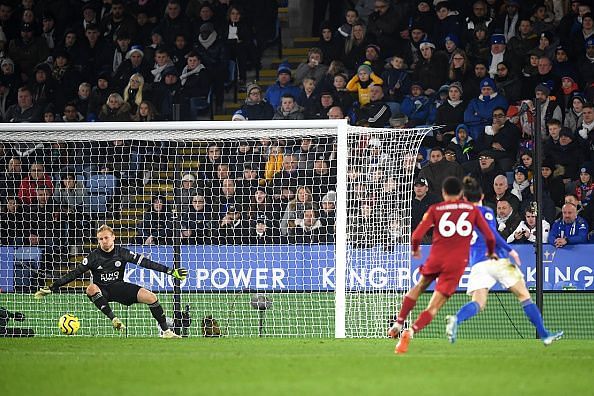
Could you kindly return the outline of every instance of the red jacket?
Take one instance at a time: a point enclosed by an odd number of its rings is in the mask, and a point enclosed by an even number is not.
[[[45,174],[42,179],[36,180],[32,180],[30,176],[24,177],[19,187],[18,196],[24,204],[32,204],[36,196],[36,189],[40,187],[44,186],[48,189],[53,193],[54,186],[49,176]]]

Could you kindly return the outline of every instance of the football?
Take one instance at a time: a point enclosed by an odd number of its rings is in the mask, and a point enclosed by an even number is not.
[[[75,335],[78,330],[80,326],[79,319],[75,316],[70,314],[65,314],[60,317],[58,325],[61,332],[66,335]]]

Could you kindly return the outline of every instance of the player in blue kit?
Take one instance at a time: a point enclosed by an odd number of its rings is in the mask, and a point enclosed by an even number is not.
[[[471,245],[469,263],[471,270],[468,283],[467,294],[472,297],[472,301],[461,307],[456,315],[447,316],[446,334],[450,343],[455,343],[458,325],[478,314],[485,308],[489,291],[497,281],[513,293],[518,299],[523,309],[525,314],[536,329],[538,334],[546,347],[563,336],[563,332],[551,332],[544,327],[543,318],[538,308],[531,299],[522,274],[518,267],[521,263],[519,256],[498,233],[494,214],[491,208],[482,206],[483,193],[477,181],[467,176],[464,180],[464,196],[466,200],[476,205],[489,225],[496,239],[496,253],[499,259],[495,260],[485,260],[484,252],[486,246],[484,238],[480,232],[475,231]],[[515,264],[509,259],[512,258]]]

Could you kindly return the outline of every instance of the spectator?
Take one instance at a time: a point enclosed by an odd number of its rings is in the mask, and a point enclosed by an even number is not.
[[[332,25],[326,21],[321,24],[319,34],[320,39],[318,45],[322,53],[322,58],[327,66],[333,61],[338,60],[342,60],[344,56],[344,40],[342,35],[338,31],[334,31]]]
[[[528,169],[521,165],[514,168],[514,181],[512,185],[511,193],[518,198],[521,203],[530,192],[529,187],[532,181],[528,179]]]
[[[17,103],[9,107],[6,113],[4,120],[6,122],[13,122],[17,123],[24,122],[40,122],[43,108],[40,106],[33,103],[32,93],[29,88],[25,87],[18,88],[17,99]]]
[[[430,97],[436,93],[439,88],[448,78],[448,60],[446,55],[440,51],[436,52],[436,48],[434,43],[425,39],[419,46],[421,57],[413,72],[413,80],[420,82],[424,89],[425,89],[424,94]]]
[[[577,130],[579,126],[581,126],[583,122],[583,118],[582,113],[584,104],[586,103],[585,99],[582,95],[578,93],[574,93],[569,101],[569,107],[565,111],[563,125],[573,131]]]
[[[507,240],[507,239],[517,228],[521,221],[519,216],[515,210],[514,210],[507,199],[502,199],[497,202],[496,211],[497,215],[496,218],[498,231],[503,238]]]
[[[128,32],[124,30],[120,30],[117,34],[113,39],[106,37],[106,40],[110,41],[115,43],[113,57],[113,61],[111,70],[112,74],[116,72],[121,64],[124,60],[126,55],[130,48],[131,40],[131,36]]]
[[[336,213],[336,191],[330,190],[321,198],[320,204],[319,219],[322,225],[326,232],[326,243],[334,243],[336,230],[335,231]]]
[[[226,47],[229,54],[229,58],[237,62],[239,80],[237,85],[243,88],[245,86],[247,69],[249,65],[257,70],[261,69],[260,60],[260,56],[254,44],[253,34],[248,23],[244,21],[241,10],[236,5],[231,5],[228,10],[226,24],[222,27],[221,34],[222,38],[226,40]]]
[[[45,169],[43,164],[35,162],[30,165],[29,175],[24,177],[19,187],[18,196],[21,202],[28,205],[34,203],[37,192],[38,189],[42,188],[46,189],[50,198],[53,192],[54,186],[49,175],[45,173]]]
[[[317,209],[311,204],[307,204],[303,211],[303,216],[299,217],[294,220],[295,225],[290,234],[288,239],[291,243],[304,244],[321,244],[326,243],[327,237],[327,230],[320,221]]]
[[[192,25],[188,18],[182,13],[180,1],[178,0],[168,0],[165,10],[165,14],[155,29],[156,32],[163,38],[163,42],[168,43],[173,43],[177,34],[179,33],[187,35],[191,35],[193,31]]]
[[[507,42],[509,42],[511,39],[520,35],[519,27],[521,19],[520,12],[520,2],[517,0],[507,0],[505,4],[505,11],[504,15],[500,15],[497,19],[496,24],[502,31]]]
[[[499,175],[494,178],[493,183],[493,188],[494,194],[492,195],[485,196],[486,204],[487,205],[495,209],[499,201],[504,200],[511,206],[515,213],[519,213],[520,204],[520,200],[510,191],[507,180],[506,176],[502,175]]]
[[[487,62],[490,52],[490,43],[488,35],[488,27],[484,25],[480,24],[474,28],[471,38],[466,45],[465,50],[467,56],[470,63],[475,65],[479,62]],[[485,76],[480,77],[484,78]]]
[[[86,39],[81,45],[81,49],[80,53],[81,59],[81,72],[84,80],[89,81],[95,80],[101,71],[111,70],[113,59],[113,49],[112,44],[101,39],[99,29],[96,24],[91,23],[86,25],[85,30],[85,35]]]
[[[210,232],[210,207],[207,205],[205,196],[200,193],[196,193],[192,198],[191,205],[188,211],[185,211],[181,213],[180,231],[183,244],[196,244],[200,245],[205,244],[205,241],[209,240]]]
[[[491,78],[485,77],[480,84],[481,93],[477,98],[473,98],[466,109],[464,115],[464,121],[470,128],[469,133],[475,140],[482,135],[484,128],[492,122],[492,115],[497,106],[503,109],[504,117],[508,104],[507,99],[497,93],[495,83]]]
[[[134,73],[130,78],[129,82],[123,90],[123,99],[129,106],[129,110],[130,114],[134,114],[137,112],[139,104],[145,99],[149,97],[146,87],[144,79],[142,75],[138,73]]]
[[[292,233],[291,230],[296,227],[295,219],[304,219],[304,213],[307,207],[313,205],[313,196],[309,187],[301,186],[297,188],[294,199],[290,200],[287,204],[282,218],[280,222],[280,230],[282,235],[286,237]]]
[[[370,102],[370,85],[382,85],[384,81],[373,72],[371,66],[366,62],[357,68],[357,74],[351,78],[351,79],[347,84],[346,89],[351,92],[356,93],[358,98],[359,106],[362,107]]]
[[[357,119],[357,125],[368,126],[366,127],[382,128],[389,124],[389,121],[392,115],[389,107],[385,102],[383,96],[384,96],[382,84],[374,84],[369,87],[369,96],[370,100],[368,104],[363,105],[356,111]]]
[[[583,48],[587,47],[592,45],[591,40],[594,36],[594,17],[592,13],[588,10],[588,12],[581,14],[578,20],[581,19],[581,26],[572,33],[570,41],[569,41],[572,45],[572,54],[574,58],[578,58],[579,56],[583,54]]]
[[[297,85],[301,84],[306,77],[312,78],[316,82],[322,81],[329,67],[324,63],[323,53],[318,47],[312,47],[308,52],[307,58],[307,62],[303,62],[299,64],[296,70],[295,79],[295,84]]]
[[[565,184],[577,179],[579,167],[584,161],[583,149],[578,142],[575,137],[572,131],[566,128],[562,128],[559,135],[559,145],[552,146],[547,153],[547,155],[554,164],[562,166],[561,176]],[[592,113],[594,119],[594,110]]]
[[[414,194],[411,207],[411,230],[415,230],[418,225],[421,221],[423,216],[429,207],[430,206],[441,201],[440,197],[434,194],[429,192],[429,185],[427,180],[423,178],[417,178],[414,182]],[[431,241],[431,236],[429,236],[427,241]]]
[[[515,73],[506,62],[502,61],[497,66],[497,73],[494,78],[497,87],[497,91],[507,99],[509,103],[517,103],[521,98],[521,93],[522,81]]]
[[[136,112],[132,117],[132,121],[143,122],[160,121],[160,117],[151,101],[143,100],[138,106]]]
[[[246,94],[246,100],[240,109],[246,114],[246,118],[250,120],[263,120],[272,119],[274,112],[273,108],[269,103],[262,99],[262,90],[260,86],[255,83],[251,83],[247,85]]]
[[[0,244],[10,246],[21,245],[24,243],[23,238],[23,229],[24,219],[22,207],[18,200],[13,196],[1,199],[5,204],[2,211],[0,211]]]
[[[0,188],[0,198],[5,199],[17,196],[21,182],[23,178],[22,166],[22,162],[18,157],[13,157],[8,160],[5,171],[2,174],[2,178],[3,182]]]
[[[367,32],[371,40],[379,45],[385,52],[385,54],[392,54],[400,47],[402,40],[400,32],[405,31],[407,27],[407,18],[408,10],[403,9],[404,5],[386,0],[375,0],[375,11],[369,15]]]
[[[108,72],[104,72],[99,74],[98,78],[96,80],[96,85],[92,88],[91,93],[89,100],[89,110],[88,119],[95,120],[98,115],[100,111],[102,106],[106,103],[108,98],[111,93],[115,92],[114,88],[110,86],[111,82],[111,79]]]
[[[316,102],[308,110],[306,107],[305,119],[328,119],[328,113],[331,108],[335,105],[334,97],[330,91],[322,91],[319,96]]]
[[[347,113],[351,112],[354,101],[352,94],[346,88],[348,82],[346,74],[340,73],[335,75],[333,79],[333,95],[335,99],[337,105],[340,106],[342,112]]]
[[[555,174],[556,168],[555,164],[549,158],[545,158],[542,162],[541,168],[541,172],[543,183],[543,188],[548,192],[556,207],[561,208],[564,202],[565,186],[561,178]]]
[[[478,162],[478,167],[471,171],[471,176],[477,179],[486,197],[495,195],[493,186],[495,177],[501,174],[502,172],[495,159],[495,155],[492,150],[484,150],[479,153]]]
[[[189,212],[191,207],[192,197],[196,195],[196,179],[194,175],[190,173],[187,173],[182,176],[180,185],[177,189],[175,196],[175,202],[177,209],[179,213]]]
[[[271,220],[274,227],[278,229],[281,214],[283,213],[283,209],[279,205],[272,202],[266,188],[264,187],[258,187],[252,194],[250,198],[248,218],[252,221],[260,216],[264,215],[267,219]]]
[[[456,48],[450,56],[448,76],[448,82],[453,82],[457,81],[459,82],[467,80],[470,76],[468,75],[471,73],[469,61],[464,50]]]
[[[240,207],[233,205],[228,205],[225,212],[217,223],[217,227],[213,229],[213,241],[219,244],[239,245],[246,242],[247,225],[243,218],[243,214]]]
[[[450,2],[446,1],[439,1],[435,6],[435,10],[437,17],[437,21],[433,28],[433,34],[430,36],[438,43],[445,43],[445,38],[449,35],[453,34],[457,37],[464,37],[464,30],[459,12],[453,9]]]
[[[110,42],[114,42],[119,38],[124,36],[133,37],[136,33],[136,28],[137,26],[135,18],[130,15],[125,8],[125,4],[123,0],[112,0],[110,12],[104,15],[100,22],[100,26],[104,39]]]
[[[195,42],[195,49],[198,53],[202,62],[211,73],[215,99],[216,108],[221,108],[224,100],[224,85],[228,76],[229,64],[229,57],[224,39],[219,36],[212,23],[208,22],[200,26],[197,42]]]
[[[552,71],[552,62],[548,57],[540,56],[537,62],[537,72],[536,74],[525,79],[522,84],[523,96],[525,98],[530,98],[535,92],[538,85],[544,83],[549,89],[549,94],[558,98],[561,87],[560,77],[555,75]]]
[[[494,107],[492,114],[492,124],[486,126],[484,132],[479,139],[479,145],[485,149],[492,149],[495,153],[497,162],[503,171],[507,171],[511,169],[517,158],[517,152],[519,145],[520,131],[506,116],[506,110],[501,107]]]
[[[57,108],[61,108],[65,102],[66,103],[77,98],[77,92],[82,81],[82,75],[71,64],[70,56],[67,51],[55,52],[53,65],[53,69],[51,72],[51,80],[50,77],[49,70],[46,69],[46,78],[47,84],[53,81],[55,85],[53,88],[54,90],[54,94],[53,101],[50,96],[48,99],[55,104]],[[84,114],[86,115],[86,110]]]
[[[392,107],[392,103],[401,103],[404,98],[404,96],[410,93],[410,84],[411,86],[410,76],[405,66],[403,56],[395,55],[390,58],[385,70],[381,75],[383,82],[385,98],[393,110],[398,110],[400,107]]]
[[[413,82],[411,85],[411,94],[405,96],[400,108],[400,111],[407,116],[409,120],[408,125],[410,127],[427,124],[427,120],[429,116],[431,100],[424,94],[424,88],[421,82]]]
[[[345,117],[342,108],[339,106],[332,106],[328,111],[328,118],[331,119],[344,119]]]
[[[305,114],[314,107],[316,102],[318,99],[317,95],[313,95],[316,88],[316,82],[313,78],[305,77],[302,82],[300,91],[299,95],[295,99],[297,104],[303,108]]]
[[[197,52],[191,51],[186,56],[186,65],[183,69],[180,76],[181,94],[184,103],[189,102],[189,120],[196,120],[198,116],[198,112],[201,106],[205,105],[207,99],[210,93],[211,81],[210,73],[202,63],[200,58]]]
[[[107,78],[103,78],[109,82],[113,82],[114,86],[120,89],[123,89],[130,79],[133,74],[140,74],[147,83],[151,83],[154,78],[151,72],[151,66],[145,58],[145,52],[138,46],[134,45],[127,52],[124,59],[115,72],[113,79],[112,81]],[[98,78],[110,76],[107,74],[103,74]]]
[[[277,73],[277,81],[266,90],[265,99],[275,109],[279,107],[281,103],[281,97],[286,93],[291,94],[295,99],[299,94],[299,88],[292,83],[291,78],[291,70],[288,63],[281,63],[278,68]]]
[[[584,207],[588,206],[592,201],[592,197],[594,189],[594,184],[592,179],[593,171],[591,163],[584,163],[580,169],[579,178],[577,184],[575,188],[575,194],[578,199],[581,206]]]
[[[84,223],[85,218],[84,213],[84,205],[87,201],[88,195],[88,190],[84,187],[83,183],[77,181],[74,174],[68,173],[61,179],[61,186],[57,188],[54,196],[54,200],[58,207],[60,212],[62,223],[67,224],[68,236],[68,244],[71,248],[70,252],[77,253],[77,246],[82,245],[83,232],[81,231],[88,225]]]
[[[85,120],[84,116],[79,112],[76,106],[75,102],[69,102],[67,103],[66,103],[63,110],[63,114],[61,118],[61,121],[66,122],[81,122]]]
[[[173,112],[174,105],[181,105],[183,100],[181,94],[181,86],[178,73],[174,66],[170,66],[163,71],[160,82],[154,86],[155,93],[154,97],[162,100],[157,106],[158,110],[165,120],[172,121],[176,120],[177,115]]]
[[[422,178],[428,181],[429,187],[429,191],[435,194],[440,194],[443,182],[448,177],[453,176],[458,178],[461,180],[464,175],[463,169],[458,163],[449,161],[446,160],[441,149],[436,147],[436,148],[431,149],[430,156],[430,161],[426,166],[422,168],[419,174],[419,178]]]
[[[254,245],[263,245],[278,244],[280,241],[280,235],[277,227],[275,227],[272,220],[264,213],[260,213],[254,218],[249,221],[249,244]]]
[[[318,156],[313,162],[313,167],[310,171],[306,173],[307,180],[310,180],[312,193],[314,197],[314,201],[318,202],[322,200],[325,195],[330,191],[335,191],[337,181],[335,168],[331,169],[327,160],[325,160],[323,156]]]
[[[176,71],[176,75],[180,76],[179,75],[172,60],[171,61],[170,55],[167,49],[163,47],[158,47],[155,52],[154,57],[154,65],[151,71],[152,76],[155,83],[159,82],[165,77],[163,73],[167,68],[173,67]]]
[[[138,239],[138,244],[149,245],[170,245],[173,241],[173,218],[167,207],[166,197],[161,195],[156,195],[152,197],[150,208],[144,212],[142,222],[137,231]]]
[[[577,215],[577,209],[575,205],[569,204],[564,204],[562,208],[562,218],[554,222],[551,228],[548,238],[548,243],[553,245],[557,248],[561,248],[567,245],[574,245],[587,243],[588,230],[589,226],[585,220]]]
[[[303,108],[295,102],[295,98],[292,94],[288,93],[284,93],[281,98],[281,105],[277,109],[273,117],[274,120],[303,120],[304,118]]]
[[[171,58],[177,70],[182,70],[186,64],[186,55],[191,51],[191,47],[186,39],[185,34],[179,33],[175,36],[175,41],[171,50]]]
[[[534,244],[536,241],[536,209],[531,207],[525,210],[525,216],[513,233],[507,237],[507,242],[510,243],[525,244],[530,243]],[[543,217],[542,222],[542,242],[547,244],[548,237],[550,230],[550,225]]]
[[[104,122],[121,122],[130,121],[131,118],[130,113],[131,107],[129,103],[125,102],[121,95],[118,93],[113,93],[108,96],[107,101],[102,107],[97,120]]]
[[[268,186],[272,188],[274,201],[285,204],[289,201],[293,199],[297,191],[298,186],[303,185],[303,173],[298,168],[298,158],[292,154],[285,154],[283,155],[277,151],[271,151],[271,156],[277,156],[276,162],[280,159],[282,163],[280,170],[275,173]],[[279,150],[280,146],[272,146]]]
[[[528,62],[528,51],[536,47],[539,42],[539,37],[534,31],[532,21],[526,17],[520,17],[517,34],[514,37],[506,39],[507,43],[507,47],[521,63],[523,65]]]
[[[576,131],[577,135],[576,137],[579,144],[584,148],[587,159],[591,161],[594,160],[594,104],[588,103],[582,106],[582,124],[578,127]]]
[[[481,87],[482,89],[481,81],[488,76],[487,71],[486,61],[482,60],[476,60],[474,68],[474,74],[465,81],[461,83],[463,83],[463,90],[464,96],[468,101],[468,98],[473,98],[479,96],[481,93]]]
[[[541,137],[546,137],[546,123],[552,119],[563,120],[563,112],[561,108],[557,102],[554,98],[550,98],[551,91],[547,84],[539,84],[535,89],[535,98],[538,104],[541,108],[540,115],[541,113]]]
[[[343,59],[343,63],[349,71],[356,70],[358,64],[365,56],[365,52],[369,42],[367,35],[365,23],[361,21],[356,21],[352,28],[351,36],[345,41],[345,55]]]
[[[73,102],[78,110],[82,115],[85,120],[89,112],[89,108],[91,91],[91,83],[83,82],[78,85],[77,94]]]
[[[454,150],[456,161],[461,164],[465,164],[468,163],[476,158],[475,148],[474,145],[474,141],[468,133],[468,127],[464,124],[459,124],[456,128],[455,135],[448,144],[447,148]]]
[[[372,70],[377,76],[381,75],[384,69],[384,61],[380,57],[381,50],[379,46],[375,44],[368,44],[365,50],[365,57],[356,64],[359,66],[363,63],[369,63]]]
[[[20,37],[10,41],[8,48],[8,56],[20,70],[22,79],[27,80],[28,76],[32,74],[35,65],[45,61],[50,53],[45,38],[34,36],[34,26],[30,23],[22,22],[20,28]]]
[[[444,127],[437,131],[434,131],[435,145],[439,145],[441,147],[445,147],[455,135],[456,128],[462,123],[464,118],[465,104],[462,98],[463,90],[461,83],[456,81],[451,83],[448,90],[448,98],[442,105],[437,108],[435,123],[437,125],[444,125]],[[465,131],[468,132],[468,127],[465,127]]]

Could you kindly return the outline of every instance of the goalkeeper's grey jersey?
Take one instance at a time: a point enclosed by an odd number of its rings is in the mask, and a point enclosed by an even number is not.
[[[111,252],[106,252],[98,248],[94,250],[86,257],[82,261],[82,266],[91,271],[92,277],[92,282],[97,284],[104,285],[119,281],[123,281],[125,269],[127,263],[132,263],[161,272],[167,272],[168,267],[162,265],[152,261],[142,255],[131,251],[123,247],[115,246]]]

